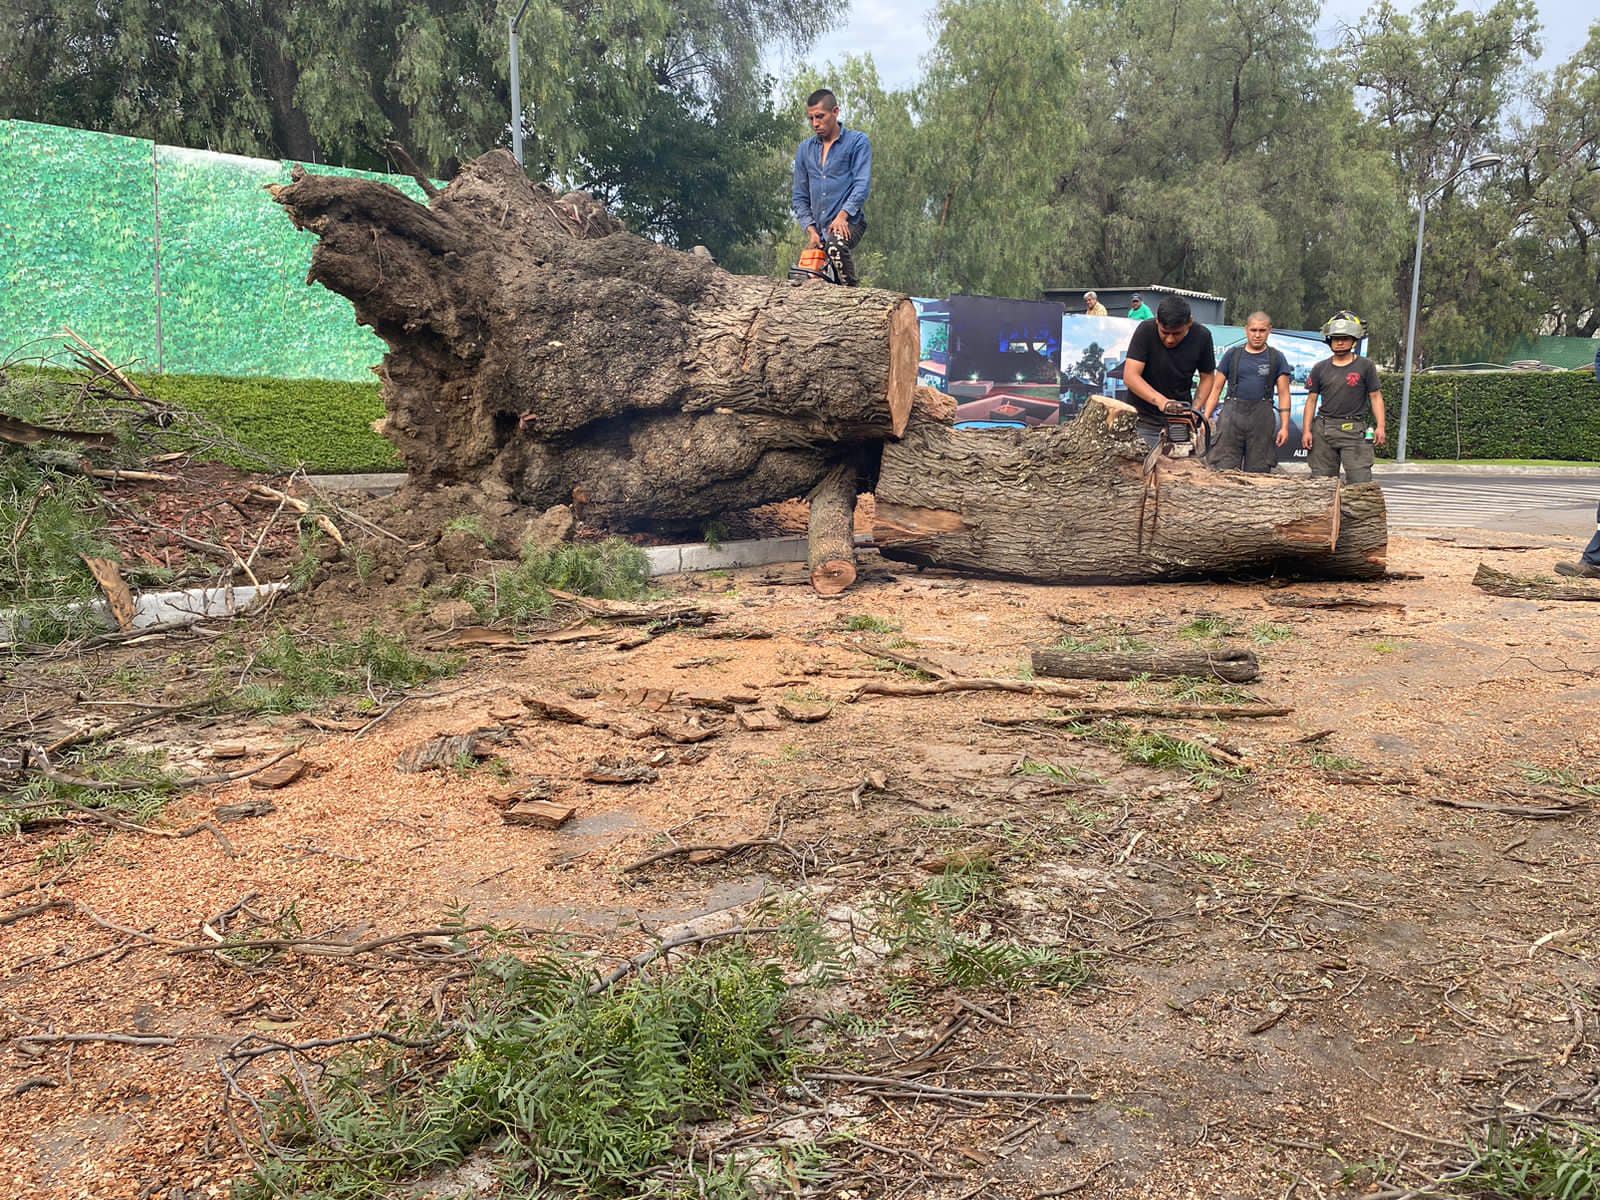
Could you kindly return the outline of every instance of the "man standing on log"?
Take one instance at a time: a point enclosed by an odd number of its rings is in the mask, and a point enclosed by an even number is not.
[[[807,231],[808,248],[825,247],[843,285],[857,286],[851,252],[866,230],[864,207],[870,191],[872,156],[871,144],[865,133],[845,128],[839,119],[837,98],[830,89],[818,89],[807,98],[805,111],[814,135],[800,144],[794,161],[792,207],[795,220]]]
[[[1124,381],[1139,412],[1139,431],[1150,445],[1156,444],[1167,424],[1167,415],[1188,412],[1193,406],[1208,411],[1215,407],[1215,396],[1221,385],[1221,376],[1217,374],[1213,339],[1209,329],[1193,321],[1190,307],[1183,297],[1168,295],[1161,299],[1155,317],[1141,322],[1131,337],[1124,365]],[[1198,403],[1193,403],[1196,374],[1198,378]]]
[[[1376,446],[1386,443],[1385,412],[1377,368],[1370,360],[1354,352],[1366,332],[1365,324],[1353,313],[1342,309],[1325,324],[1321,332],[1333,355],[1315,364],[1307,381],[1307,396],[1302,416],[1304,448],[1308,450],[1311,475],[1337,478],[1342,464],[1348,484],[1371,482]],[[1373,425],[1366,422],[1370,403]]]
[[[1216,469],[1268,473],[1276,466],[1276,449],[1288,441],[1291,407],[1289,381],[1292,373],[1284,354],[1267,344],[1272,328],[1269,315],[1259,310],[1247,319],[1245,345],[1229,347],[1219,365],[1219,375],[1227,381],[1227,399],[1210,461]],[[1216,411],[1218,392],[1204,410],[1209,420]],[[1279,419],[1272,420],[1275,408]]]

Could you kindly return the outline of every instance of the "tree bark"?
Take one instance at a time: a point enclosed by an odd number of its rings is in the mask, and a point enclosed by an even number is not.
[[[857,575],[854,546],[854,520],[857,492],[857,470],[852,462],[836,465],[811,492],[808,534],[808,567],[813,588],[822,596],[838,596],[853,584]]]
[[[1259,676],[1259,663],[1253,651],[1235,648],[1163,652],[1102,652],[1047,648],[1033,651],[1031,657],[1034,674],[1048,677],[1111,680],[1125,680],[1137,677],[1215,679],[1236,683],[1254,682]]]
[[[1518,577],[1480,563],[1472,582],[1474,586],[1493,595],[1512,598],[1560,601],[1583,601],[1600,602],[1600,584],[1563,583],[1544,577]]]
[[[1382,493],[1374,484],[1343,488],[1337,480],[1212,471],[1194,459],[1152,458],[1134,429],[1134,409],[1122,402],[1095,396],[1073,423],[1054,429],[970,432],[916,419],[901,441],[885,444],[875,495],[874,543],[889,558],[1047,582],[1128,582],[1257,572],[1372,579],[1385,572],[1386,526]]]
[[[397,445],[413,478],[425,484],[498,476],[530,507],[573,502],[590,520],[612,524],[691,521],[807,493],[841,457],[838,448],[900,435],[911,411],[920,336],[914,306],[903,295],[731,275],[709,261],[627,234],[605,210],[582,193],[559,196],[529,181],[508,153],[497,150],[471,163],[427,206],[380,182],[296,173],[294,183],[270,189],[295,223],[320,235],[309,278],[351,299],[359,321],[372,327],[390,346],[382,367],[387,435]]]

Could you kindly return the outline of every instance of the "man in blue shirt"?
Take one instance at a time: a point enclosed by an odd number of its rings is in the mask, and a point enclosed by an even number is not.
[[[819,89],[807,97],[807,118],[815,135],[800,144],[794,163],[792,207],[795,220],[807,231],[808,249],[824,245],[838,270],[841,284],[857,286],[850,252],[867,229],[864,208],[870,189],[872,149],[868,137],[858,131],[846,129],[839,120],[837,99],[830,89]]]

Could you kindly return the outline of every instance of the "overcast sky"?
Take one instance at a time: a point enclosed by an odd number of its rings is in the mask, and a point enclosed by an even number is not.
[[[821,65],[852,53],[871,53],[886,87],[905,87],[918,76],[918,62],[929,46],[928,17],[935,5],[921,0],[849,0],[847,22],[825,35],[800,59]],[[1585,42],[1589,25],[1596,17],[1594,0],[1537,0],[1545,54],[1538,65],[1546,68],[1569,58]],[[1322,40],[1329,44],[1337,38],[1340,22],[1354,24],[1369,5],[1363,0],[1323,0]],[[781,75],[787,75],[797,63],[797,55],[779,55],[770,65]]]

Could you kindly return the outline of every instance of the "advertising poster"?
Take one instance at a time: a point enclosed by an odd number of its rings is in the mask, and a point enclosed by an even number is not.
[[[942,392],[947,392],[949,351],[950,317],[948,301],[927,298],[913,298],[919,321],[921,343],[917,381],[918,385],[932,387]]]
[[[1091,317],[1080,315],[1063,315],[1061,337],[1061,420],[1074,418],[1089,396],[1098,394],[1124,400],[1128,392],[1122,378],[1127,347],[1138,322],[1123,317]],[[1280,462],[1306,458],[1306,451],[1302,450],[1300,417],[1306,396],[1305,383],[1314,364],[1330,354],[1319,334],[1313,332],[1274,330],[1268,344],[1283,353],[1291,370],[1291,424],[1289,441],[1278,450]],[[1210,325],[1219,364],[1226,349],[1245,342],[1243,326]]]
[[[1062,308],[1055,302],[1010,300],[976,296],[953,296],[949,300],[947,391],[957,402],[957,426],[963,428],[1015,428],[1060,423]]]

